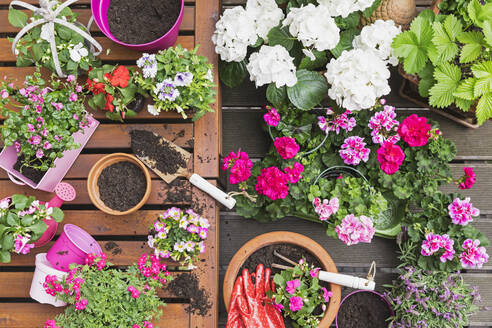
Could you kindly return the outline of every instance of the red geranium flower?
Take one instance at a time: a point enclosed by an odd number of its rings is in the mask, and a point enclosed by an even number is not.
[[[119,65],[114,71],[112,76],[110,75],[109,77],[105,75],[113,86],[115,87],[119,86],[123,88],[126,88],[130,79],[130,75],[128,69],[124,66]]]
[[[108,111],[113,112],[114,108],[114,105],[112,103],[114,99],[114,97],[110,94],[106,94],[106,102],[104,110],[110,110]]]
[[[105,86],[103,83],[99,82],[97,82],[97,83],[89,79],[87,79],[87,86],[89,91],[90,91],[95,95],[96,95],[100,93],[105,93]]]

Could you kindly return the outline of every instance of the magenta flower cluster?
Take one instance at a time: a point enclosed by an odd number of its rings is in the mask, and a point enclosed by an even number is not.
[[[479,216],[480,212],[478,208],[473,207],[473,205],[470,201],[469,196],[463,200],[459,199],[460,198],[455,198],[453,202],[448,206],[449,214],[454,224],[463,225],[467,225],[468,223],[473,221],[473,217]]]
[[[343,143],[339,152],[341,157],[347,165],[352,165],[356,166],[362,161],[367,162],[369,158],[370,149],[365,147],[366,143],[364,142],[364,138],[357,136],[352,136],[345,139],[344,144]]]
[[[318,125],[321,130],[328,134],[331,131],[335,131],[338,136],[341,130],[348,132],[353,130],[356,125],[356,119],[348,116],[352,114],[350,110],[346,110],[345,112],[339,115],[336,115],[333,119],[329,120],[327,117],[321,116],[318,117]],[[326,116],[331,116],[335,114],[332,109],[328,108],[326,112]]]
[[[289,194],[289,190],[288,183],[297,183],[302,177],[301,173],[304,171],[303,165],[297,162],[291,167],[284,168],[285,172],[276,167],[270,167],[262,169],[261,174],[257,177],[257,181],[255,188],[258,194],[266,196],[272,200],[283,199]]]
[[[476,181],[476,175],[473,168],[471,167],[464,167],[464,176],[461,177],[457,182],[459,189],[463,190],[472,188]]]
[[[360,243],[370,243],[375,233],[375,229],[372,220],[368,217],[362,215],[359,217],[355,217],[352,213],[343,218],[340,225],[336,226],[335,230],[337,234],[339,239],[345,243],[348,246],[354,245]]]
[[[315,212],[318,214],[321,221],[324,221],[328,220],[331,216],[337,212],[339,208],[339,198],[335,197],[329,200],[325,198],[322,202],[321,199],[317,197],[313,199],[313,205],[315,208]]]
[[[300,149],[300,147],[297,143],[295,139],[291,137],[277,137],[274,141],[274,145],[277,151],[282,158],[283,159],[290,159],[295,157],[298,153]]]
[[[466,239],[462,246],[465,251],[460,256],[461,263],[463,267],[468,269],[477,268],[482,268],[483,264],[488,262],[489,255],[486,252],[485,247],[481,246],[479,240]]]
[[[237,153],[231,152],[223,159],[222,168],[225,172],[230,168],[229,182],[232,184],[238,184],[247,180],[248,180],[251,175],[251,168],[253,167],[253,163],[249,158],[248,153],[242,152],[240,148]]]
[[[454,247],[454,241],[447,234],[441,235],[435,234],[431,232],[426,234],[425,240],[422,242],[421,251],[422,256],[429,256],[433,255],[438,252],[442,249],[444,250],[440,257],[440,261],[444,263],[449,260],[449,261],[453,260],[455,252]]]
[[[396,117],[395,107],[387,105],[385,105],[382,111],[376,112],[371,118],[368,125],[371,130],[371,134],[373,143],[378,144],[383,144],[389,142],[395,144],[400,140],[400,136],[397,133],[399,122],[395,119]]]
[[[264,120],[268,126],[277,127],[280,122],[281,118],[279,114],[276,109],[270,106],[265,106],[265,108],[267,111],[266,115],[265,113],[264,116]]]

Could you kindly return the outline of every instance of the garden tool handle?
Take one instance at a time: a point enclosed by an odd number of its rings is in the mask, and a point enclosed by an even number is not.
[[[189,181],[195,186],[208,194],[225,206],[229,209],[235,208],[236,201],[234,198],[228,195],[224,192],[210,183],[206,180],[197,174],[193,174],[189,177]]]
[[[318,276],[319,280],[336,284],[338,285],[356,289],[369,290],[375,290],[375,282],[371,280],[366,279],[354,276],[324,271],[320,271]]]

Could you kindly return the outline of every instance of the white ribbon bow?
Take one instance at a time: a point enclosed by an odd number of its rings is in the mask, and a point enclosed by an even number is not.
[[[56,72],[59,77],[66,77],[66,76],[61,69],[56,46],[54,31],[54,27],[55,23],[62,25],[74,31],[82,36],[94,46],[98,50],[95,53],[93,49],[89,49],[95,57],[100,54],[102,50],[102,46],[89,34],[71,23],[58,18],[57,17],[63,9],[77,1],[78,0],[68,0],[63,3],[54,11],[53,11],[52,7],[58,3],[57,1],[39,0],[39,8],[26,3],[22,1],[11,1],[10,8],[15,5],[28,9],[34,12],[34,14],[44,17],[27,25],[16,35],[12,45],[12,52],[17,56],[18,52],[16,46],[18,42],[28,31],[37,26],[43,24],[48,24],[49,41],[50,45]]]

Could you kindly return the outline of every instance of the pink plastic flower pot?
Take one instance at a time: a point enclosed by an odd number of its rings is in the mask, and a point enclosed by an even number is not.
[[[59,281],[65,278],[67,272],[60,271],[55,269],[51,267],[50,263],[46,260],[46,253],[40,253],[36,255],[35,265],[36,265],[32,281],[30,291],[30,297],[42,304],[49,304],[58,307],[64,306],[67,304],[62,301],[57,299],[56,296],[49,295],[45,290],[43,286],[47,275],[52,275],[56,276]]]
[[[68,202],[74,200],[76,196],[76,192],[74,188],[70,184],[62,182],[57,185],[55,189],[56,194],[48,203],[48,207],[60,207],[64,202]],[[51,219],[44,219],[43,222],[47,224],[48,228],[41,237],[34,243],[34,247],[41,247],[45,245],[52,240],[56,233],[58,226],[58,222]]]
[[[7,171],[10,179],[15,183],[21,185],[27,185],[34,189],[37,189],[49,192],[53,192],[58,184],[59,184],[66,174],[99,125],[99,122],[91,117],[89,117],[89,126],[73,135],[75,142],[81,145],[78,149],[63,152],[64,156],[55,160],[54,167],[49,169],[38,184],[25,177],[13,168],[18,159],[16,150],[14,146],[4,148],[0,155],[0,167]]]
[[[360,293],[371,293],[379,297],[388,307],[392,316],[394,313],[393,309],[391,305],[385,297],[381,294],[375,291],[365,290],[357,290],[352,292],[345,296],[340,304],[339,310],[339,312],[342,307],[343,303],[350,297],[355,294]],[[338,325],[338,313],[335,319],[336,324],[336,328],[343,328]]]
[[[82,229],[72,224],[66,224],[63,229],[62,233],[53,246],[49,250],[47,254],[47,259],[54,268],[61,271],[68,272],[70,264],[85,264],[85,260],[88,254],[93,253],[98,254],[102,253],[102,249],[94,238],[88,233]]]
[[[180,12],[176,21],[170,30],[161,37],[151,42],[143,44],[128,44],[118,40],[110,32],[107,13],[111,0],[91,0],[91,7],[94,20],[102,32],[110,39],[120,45],[139,51],[143,51],[154,52],[171,47],[176,42],[183,17],[184,9],[184,0],[180,0],[181,5]]]

